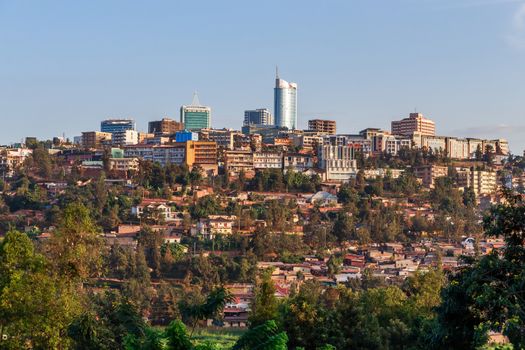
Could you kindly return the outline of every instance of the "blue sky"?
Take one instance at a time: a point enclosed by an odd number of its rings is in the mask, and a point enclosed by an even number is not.
[[[279,65],[281,77],[298,83],[299,125],[303,127],[308,119],[318,117],[335,119],[341,132],[356,132],[366,127],[389,128],[390,120],[404,117],[416,109],[436,121],[438,135],[506,137],[514,153],[521,153],[525,147],[525,0],[355,0],[175,1],[91,0],[87,1],[17,0],[0,0],[0,145],[16,141],[27,135],[45,138],[63,134],[71,138],[82,131],[98,129],[100,120],[110,117],[134,117],[140,130],[147,128],[147,121],[167,116],[177,118],[180,105],[191,102],[193,91],[198,91],[201,103],[213,107],[213,127],[240,127],[245,109],[265,107],[272,109],[275,65]]]

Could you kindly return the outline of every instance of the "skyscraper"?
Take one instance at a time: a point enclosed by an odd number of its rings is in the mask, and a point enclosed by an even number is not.
[[[286,127],[289,129],[297,129],[297,83],[291,83],[279,78],[278,73],[276,76],[276,84],[274,90],[274,111],[275,125],[279,127]]]
[[[180,113],[180,120],[182,124],[183,122],[185,128],[191,131],[197,131],[202,129],[211,128],[211,107],[201,106],[200,104],[196,93],[195,92],[192,104],[188,106],[185,105],[181,106]]]
[[[268,109],[264,108],[262,109],[250,110],[246,110],[244,114],[244,125],[274,125],[273,117]]]

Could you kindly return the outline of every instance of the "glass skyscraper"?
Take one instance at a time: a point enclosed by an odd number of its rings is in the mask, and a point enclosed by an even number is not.
[[[276,85],[274,89],[274,115],[275,125],[279,127],[285,127],[289,129],[297,129],[297,83],[290,83],[276,76]]]
[[[211,107],[199,106],[192,105],[190,106],[182,106],[180,111],[181,117],[181,121],[184,125],[184,128],[191,131],[197,131],[202,129],[211,128]]]

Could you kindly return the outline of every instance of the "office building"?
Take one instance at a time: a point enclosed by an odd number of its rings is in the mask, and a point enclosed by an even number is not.
[[[315,119],[313,120],[309,120],[308,123],[308,127],[309,131],[313,131],[317,132],[326,133],[331,135],[335,135],[336,133],[336,121],[330,120]]]
[[[224,161],[226,173],[229,176],[237,176],[242,173],[249,178],[253,176],[254,170],[253,152],[250,150],[229,150],[224,153]]]
[[[134,130],[136,129],[136,125],[134,120],[128,119],[109,119],[101,122],[101,132],[104,132],[111,133],[129,130]]]
[[[274,125],[273,117],[271,113],[268,109],[264,108],[265,109],[247,110],[244,113],[244,125]]]
[[[282,153],[278,152],[270,152],[253,152],[253,163],[254,169],[282,169],[283,165],[283,157]]]
[[[202,129],[211,128],[211,109],[212,108],[200,105],[198,98],[196,94],[195,94],[191,105],[187,106],[183,105],[180,109],[180,122],[184,124],[185,129],[192,131],[198,131]]]
[[[291,129],[297,129],[297,83],[290,83],[282,79],[281,80],[277,74],[275,82],[276,82],[274,90],[274,113],[275,125],[279,127]]]
[[[176,121],[169,118],[164,118],[159,121],[150,121],[148,124],[148,132],[157,135],[171,135],[179,131],[185,129],[182,123]]]
[[[403,119],[398,121],[392,121],[391,124],[392,134],[397,135],[412,135],[415,133],[419,133],[424,136],[435,136],[435,123],[431,120],[426,118],[420,113],[410,113],[408,118]]]

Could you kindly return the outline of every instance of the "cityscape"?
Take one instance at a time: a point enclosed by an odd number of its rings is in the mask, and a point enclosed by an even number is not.
[[[79,75],[42,71],[31,77],[26,105],[14,101],[25,95],[16,87],[28,73],[9,64],[4,73],[15,89],[6,91],[0,139],[0,349],[244,350],[449,349],[506,350],[525,348],[525,154],[520,102],[511,98],[520,89],[506,73],[519,78],[521,70],[510,62],[497,69],[503,77],[489,80],[479,64],[496,67],[496,56],[480,57],[471,42],[458,39],[476,23],[469,15],[501,16],[503,9],[514,9],[507,45],[518,52],[525,26],[525,3],[520,1],[410,2],[368,4],[335,2],[329,4],[275,3],[279,11],[262,4],[227,6],[209,3],[148,5],[110,4],[47,6],[34,3],[27,16],[42,10],[43,17],[71,21],[73,32],[82,26],[89,35],[75,37],[70,46],[49,45],[57,64]],[[176,89],[188,89],[188,101],[169,101],[171,113],[159,113],[151,96],[163,100],[174,91],[164,86],[144,94],[142,110],[131,93],[118,114],[117,88],[103,101],[85,87],[94,83],[105,94],[103,84],[114,85],[116,66],[123,67],[119,88],[125,90],[136,80],[146,85],[179,69],[196,77],[205,72],[204,93],[190,92],[188,85],[201,81],[177,72]],[[260,59],[269,67],[269,57],[286,61],[286,68],[264,77],[264,90],[253,80],[239,87],[237,74],[246,82],[247,66]],[[442,29],[451,49],[428,65],[417,58],[435,46],[446,48],[434,26],[437,19],[455,24],[454,30]],[[454,121],[458,114],[440,116],[441,105],[459,106],[475,90],[476,104],[457,112],[478,110],[479,116]],[[46,44],[71,38],[61,21],[58,26],[61,36],[53,37],[54,22],[37,30],[31,22],[26,23]],[[380,119],[357,114],[359,99],[378,102],[372,113],[388,110]],[[337,60],[363,59],[363,72],[357,70],[351,81]],[[91,67],[81,63],[102,58],[108,70],[87,80]],[[115,67],[111,50],[129,39],[134,52],[121,55]],[[245,111],[226,119],[215,112],[229,102]],[[174,59],[153,31],[167,36],[177,48]],[[299,41],[313,51],[298,51],[303,61],[286,56]],[[465,82],[439,65],[461,64]],[[394,48],[410,38],[418,43],[398,57]],[[400,106],[421,101],[431,107],[398,112]],[[47,52],[38,52],[20,63],[46,61]],[[93,53],[79,59],[72,47],[87,46]],[[361,44],[366,50],[345,51],[346,39]],[[19,5],[6,4],[6,21],[23,18],[10,12]],[[239,61],[222,65],[217,74],[214,60],[230,60],[240,54]],[[499,108],[498,101],[509,106],[487,123],[485,118]],[[422,68],[432,80],[404,74]],[[326,70],[316,74],[312,62],[321,58]],[[388,56],[374,55],[376,43],[387,48]],[[413,14],[425,9],[429,25]],[[55,94],[55,83],[74,93]],[[350,102],[330,103],[341,96],[352,96]],[[19,41],[0,41],[16,51]],[[13,108],[17,104],[28,117],[22,119]],[[407,84],[422,92],[404,94]],[[180,25],[192,40],[180,39]],[[163,71],[144,58],[151,54]],[[467,74],[483,75],[483,85]],[[461,62],[460,54],[471,56],[477,59]],[[0,23],[0,33],[15,37]],[[404,66],[404,54],[416,57]],[[262,103],[264,96],[273,96],[273,103]],[[357,95],[351,85],[364,85]],[[56,119],[45,111],[57,108]],[[370,40],[354,40],[358,32]],[[467,129],[465,120],[477,121]],[[389,31],[397,33],[389,43]],[[482,20],[484,28],[493,22]],[[448,93],[457,93],[457,102]]]

